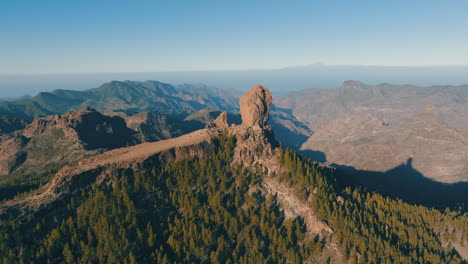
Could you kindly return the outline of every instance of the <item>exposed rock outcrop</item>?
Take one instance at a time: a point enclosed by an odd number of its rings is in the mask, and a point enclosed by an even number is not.
[[[256,85],[248,92],[241,97],[240,102],[240,110],[242,118],[243,123],[242,124],[249,127],[258,125],[262,127],[267,124],[269,114],[270,106],[272,100],[272,96],[268,89],[260,85]]]
[[[238,165],[245,166],[259,164],[263,165],[269,172],[278,170],[278,166],[275,154],[275,148],[279,146],[279,145],[275,139],[272,128],[268,126],[264,128],[258,126],[248,127],[242,125],[234,127],[229,131],[236,137],[236,146],[234,150],[233,163]]]
[[[54,115],[36,119],[24,129],[23,135],[29,138],[43,134],[47,131],[54,129],[58,129],[62,130],[67,138],[80,142],[84,148],[91,150],[100,148],[107,149],[111,149],[128,145],[132,143],[132,131],[128,129],[124,120],[119,117],[111,117],[103,115],[94,109],[89,107],[85,107],[64,115]]]
[[[106,115],[116,115],[122,117],[125,121],[128,127],[136,132],[136,137],[139,141],[139,143],[148,142],[153,142],[178,137],[195,131],[204,128],[205,124],[195,120],[182,120],[170,115],[151,112],[143,112],[133,115],[122,112],[110,112]]]
[[[274,138],[272,127],[266,125],[268,119],[270,107],[272,100],[272,96],[268,89],[262,86],[256,85],[240,99],[240,107],[243,123],[239,126],[233,126],[229,131],[236,137],[237,143],[234,152],[234,159],[232,163],[245,166],[252,164],[261,164],[269,171],[277,171],[277,163],[275,157],[275,153],[274,149],[279,145]]]
[[[85,155],[95,155],[103,151],[135,144],[136,140],[133,136],[134,132],[127,128],[124,120],[119,117],[109,117],[102,114],[91,108],[82,108],[64,115],[54,115],[45,117],[37,118],[23,130],[6,135],[0,136],[0,175],[4,175],[14,173],[35,173],[40,172],[52,165],[63,164],[79,159]]]
[[[144,143],[130,147],[116,149],[88,159],[81,161],[78,166],[68,166],[59,171],[52,181],[45,193],[52,196],[59,196],[85,186],[90,183],[97,181],[99,183],[112,183],[123,175],[146,168],[157,163],[161,160],[168,161],[178,160],[196,157],[200,158],[204,158],[211,154],[215,151],[215,143],[219,134],[207,129],[202,129],[176,138],[148,143]]]
[[[0,138],[0,175],[7,175],[12,172],[26,160],[27,154],[23,150],[27,143],[28,143],[29,139],[20,134],[12,133],[14,134],[5,135]]]
[[[233,165],[242,166],[261,164],[269,172],[276,171],[278,167],[275,148],[279,145],[274,138],[272,128],[266,125],[272,97],[268,89],[261,86],[254,86],[241,100],[242,124],[229,126],[227,121],[227,112],[223,112],[214,122],[214,127],[199,130],[176,138],[149,143],[145,143],[129,147],[112,150],[97,156],[80,161],[77,166],[67,166],[61,169],[44,189],[36,195],[22,199],[10,201],[0,206],[0,220],[13,217],[26,217],[45,208],[49,208],[62,197],[69,195],[76,192],[92,183],[105,184],[111,184],[120,178],[142,169],[159,164],[161,160],[166,161],[184,159],[193,157],[206,158],[216,151],[218,142],[222,133],[228,133],[236,138],[236,145],[233,156]],[[28,135],[40,133],[53,121],[46,121],[36,122],[37,126],[35,130],[29,131]]]
[[[218,116],[214,122],[216,126],[217,127],[221,129],[225,129],[229,127],[228,120],[228,113],[225,111]]]
[[[222,111],[210,109],[205,108],[187,116],[184,120],[189,121],[195,121],[200,122],[204,124],[209,124],[213,122],[221,113]]]

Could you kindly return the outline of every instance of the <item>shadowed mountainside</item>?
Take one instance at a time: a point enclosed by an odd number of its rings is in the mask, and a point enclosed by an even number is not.
[[[385,83],[373,86],[357,81],[346,81],[340,87],[332,89],[307,89],[282,95],[275,98],[274,104],[278,107],[291,110],[293,115],[300,121],[306,124],[314,131],[333,120],[339,117],[352,114],[357,114],[361,115],[370,114],[380,117],[386,117],[396,121],[420,113],[428,105],[432,105],[436,114],[441,121],[456,129],[468,129],[468,115],[462,113],[468,113],[468,86],[439,86],[421,87],[410,85],[394,85]]]
[[[45,262],[51,258],[61,262],[86,262],[101,261],[139,263],[158,262],[233,263],[240,259],[248,263],[343,263],[358,262],[361,257],[364,263],[398,262],[405,263],[462,263],[462,256],[448,242],[464,243],[465,216],[449,211],[443,214],[436,210],[411,205],[357,189],[340,188],[333,168],[328,168],[301,157],[295,151],[280,148],[271,128],[267,123],[271,94],[263,86],[254,86],[251,91],[241,98],[242,124],[229,126],[227,112],[223,112],[206,128],[176,138],[111,150],[100,155],[84,159],[77,164],[64,167],[53,176],[49,183],[33,191],[0,203],[0,255],[8,262],[22,261],[28,263]],[[245,109],[254,109],[254,113],[244,116]],[[466,248],[460,244],[460,252]]]
[[[40,93],[34,97],[17,100],[0,102],[0,113],[3,117],[0,121],[0,135],[21,129],[36,116],[45,116],[55,114],[63,114],[81,107],[92,107],[108,115],[118,115],[124,118],[132,129],[138,131],[143,142],[170,138],[199,129],[204,125],[214,120],[221,111],[229,111],[230,119],[235,123],[240,123],[239,106],[238,100],[240,96],[240,92],[230,89],[222,89],[212,88],[202,84],[195,85],[187,84],[175,86],[155,81],[138,82],[132,81],[114,81],[104,84],[97,88],[83,91],[61,90]],[[290,114],[282,109],[274,108],[270,122],[278,133],[278,137],[285,146],[299,148],[313,132],[298,121]],[[186,122],[182,122],[186,118]]]
[[[339,118],[322,127],[304,144],[301,149],[320,151],[325,153],[329,162],[354,167],[359,170],[382,171],[387,171],[412,158],[414,167],[427,177],[440,182],[451,183],[468,180],[468,168],[465,161],[468,156],[468,141],[462,133],[448,127],[437,119],[433,113],[422,113],[393,123],[387,119],[380,118],[370,115],[350,115]]]
[[[415,168],[427,177],[440,182],[451,183],[468,180],[468,169],[466,162],[468,155],[468,142],[466,136],[468,129],[468,99],[468,86],[442,86],[420,87],[408,85],[397,85],[383,84],[372,86],[356,81],[346,81],[341,87],[334,89],[309,89],[280,96],[275,102],[278,107],[289,109],[296,118],[309,126],[315,133],[301,146],[301,150],[316,151],[316,160],[323,160],[320,153],[324,153],[329,162],[353,167],[359,170],[386,172],[413,157]]]
[[[64,90],[57,90],[50,92],[42,92],[35,96],[29,99],[22,99],[14,101],[6,101],[0,102],[0,113],[6,115],[14,116],[20,119],[31,121],[35,116],[45,116],[55,114],[62,114],[78,108],[90,106],[100,111],[121,110],[132,110],[137,112],[148,111],[155,111],[159,113],[188,113],[197,111],[204,108],[211,108],[229,110],[234,110],[238,108],[237,99],[240,93],[234,90],[211,88],[204,85],[190,85],[188,84],[176,86],[155,81],[138,82],[132,81],[113,81],[104,84],[97,88],[82,91]]]
[[[3,219],[16,218],[26,219],[37,212],[50,209],[56,202],[96,182],[100,184],[111,184],[123,177],[127,177],[132,170],[140,170],[158,164],[162,161],[173,161],[196,157],[203,159],[214,153],[224,134],[230,135],[236,138],[236,147],[234,148],[232,165],[244,167],[257,164],[272,172],[277,170],[278,166],[275,154],[279,145],[274,138],[272,128],[263,124],[267,121],[269,114],[269,109],[256,109],[256,115],[250,118],[251,123],[228,126],[226,118],[220,122],[214,121],[218,126],[202,129],[176,138],[148,143],[144,143],[129,147],[116,149],[82,160],[75,165],[66,166],[57,172],[50,182],[33,195],[25,199],[20,198],[4,203],[0,209],[0,215]],[[247,106],[255,104],[271,104],[265,98],[270,92],[261,86],[254,86],[248,96],[242,97]],[[225,117],[226,114],[220,116]]]
[[[135,144],[137,142],[134,137],[135,132],[127,128],[124,120],[119,117],[109,117],[102,114],[91,108],[83,108],[76,111],[63,115],[54,115],[36,119],[24,129],[6,135],[0,136],[0,175],[22,174],[26,173],[39,172],[53,165],[73,162],[87,155],[94,155],[102,151]]]
[[[352,166],[345,165],[328,162],[325,153],[319,151],[303,150],[299,152],[305,157],[323,163],[328,164],[332,167],[336,168],[336,176],[344,186],[361,186],[370,191],[374,191],[397,199],[401,199],[406,202],[412,204],[421,205],[443,209],[447,207],[465,212],[468,210],[466,206],[468,203],[468,182],[444,183],[436,181],[425,176],[419,171],[413,167],[413,159],[409,158],[405,161],[398,165],[385,171],[377,171],[358,169]]]

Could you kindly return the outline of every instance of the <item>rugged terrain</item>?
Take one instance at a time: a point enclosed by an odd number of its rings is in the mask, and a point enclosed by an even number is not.
[[[57,90],[50,92],[42,92],[31,98],[0,102],[0,115],[11,117],[21,120],[30,121],[36,117],[66,113],[82,107],[92,107],[102,112],[111,111],[127,111],[135,113],[147,111],[163,114],[190,113],[206,108],[229,110],[237,109],[238,92],[234,90],[212,88],[202,85],[183,85],[175,86],[155,81],[138,82],[132,81],[121,82],[113,81],[96,88],[83,91]],[[6,125],[0,131],[12,131],[10,122],[2,125]]]
[[[0,112],[5,113],[0,120],[0,135],[5,134],[0,141],[0,173],[9,176],[2,181],[11,179],[11,174],[39,173],[52,166],[76,162],[85,156],[91,156],[104,150],[146,142],[150,142],[177,137],[203,128],[210,123],[224,110],[229,110],[229,124],[240,124],[241,118],[238,112],[238,95],[235,91],[210,88],[203,85],[184,85],[174,86],[154,81],[140,82],[113,82],[104,84],[99,88],[82,91],[57,90],[49,93],[41,93],[34,97],[0,102]],[[272,120],[273,127],[277,130],[284,145],[298,147],[298,140],[303,140],[313,133],[285,112],[275,111]],[[93,110],[93,115],[76,109],[92,109],[98,108],[104,115]],[[83,120],[85,116],[94,120]],[[41,115],[51,115],[46,117],[36,117]],[[120,116],[126,123],[120,122]]]
[[[54,259],[58,262],[139,262],[155,261],[163,263],[188,261],[200,263],[246,262],[301,263],[398,262],[402,263],[419,261],[459,263],[465,249],[466,237],[465,215],[447,210],[444,215],[435,210],[411,205],[349,187],[342,189],[332,168],[325,167],[301,157],[291,150],[281,148],[267,122],[270,115],[271,93],[263,86],[255,86],[240,99],[242,124],[229,124],[228,112],[223,112],[203,129],[175,138],[114,149],[64,167],[57,172],[47,184],[0,204],[0,252],[6,261],[38,262]],[[66,124],[80,124],[74,121],[68,123],[55,116],[26,131],[24,137],[47,132],[47,124],[54,121]],[[86,113],[97,115],[94,110],[86,109]],[[450,243],[454,243],[458,251],[454,250]],[[76,120],[68,116],[66,120]]]
[[[205,127],[206,123],[201,121],[195,120],[183,119],[184,115],[173,115],[161,114],[154,112],[142,112],[135,114],[128,114],[124,112],[106,112],[105,115],[116,116],[120,116],[125,120],[127,127],[135,131],[139,142],[150,142],[177,137]],[[205,111],[205,109],[199,111]]]
[[[118,117],[110,117],[103,115],[91,108],[83,108],[76,111],[63,115],[53,115],[36,119],[22,130],[17,131],[6,135],[0,136],[0,175],[35,173],[39,172],[53,165],[64,165],[77,160],[86,156],[91,156],[103,151],[135,144],[134,131],[128,129],[123,119]]]
[[[467,176],[468,168],[464,162],[468,156],[468,143],[464,135],[458,131],[448,127],[437,119],[433,113],[424,113],[393,122],[370,115],[351,115],[336,119],[322,128],[302,146],[302,150],[313,150],[323,152],[326,160],[332,163],[351,166],[359,170],[378,171],[388,171],[412,159],[413,168],[417,170],[427,177],[439,182],[452,183],[468,180]]]
[[[23,128],[36,117],[67,113],[83,107],[92,107],[107,115],[119,115],[127,121],[128,127],[139,132],[141,141],[151,141],[170,138],[191,132],[212,121],[223,111],[228,111],[230,116],[230,122],[240,124],[239,105],[238,100],[240,96],[240,92],[230,89],[221,89],[209,87],[205,85],[172,85],[155,81],[138,82],[132,81],[113,81],[96,88],[83,91],[61,90],[40,93],[32,98],[24,98],[17,100],[0,101],[0,135],[12,132]],[[274,108],[271,120],[272,125],[278,132],[278,137],[284,145],[298,148],[303,141],[313,133],[307,127],[299,122],[289,113],[280,109]],[[182,121],[195,121],[193,122],[180,122]]]
[[[66,166],[59,171],[45,188],[34,196],[5,203],[0,210],[0,216],[9,218],[19,216],[30,217],[29,213],[34,213],[50,206],[57,200],[76,192],[94,182],[105,183],[111,183],[128,173],[129,169],[137,170],[156,163],[161,159],[166,160],[179,160],[191,157],[205,158],[213,153],[222,133],[227,133],[236,137],[236,145],[233,164],[240,166],[260,164],[275,172],[278,166],[274,160],[274,148],[280,145],[275,141],[271,127],[265,125],[269,114],[269,105],[271,101],[271,94],[261,86],[254,86],[250,93],[241,98],[248,108],[255,107],[255,115],[249,117],[239,125],[229,126],[226,119],[227,113],[219,115],[220,121],[216,120],[210,128],[198,130],[180,137],[155,142],[139,144],[131,147],[116,149],[105,153],[81,160],[77,165]],[[36,126],[32,129],[25,129],[25,135],[37,134],[44,130],[45,126],[40,127]],[[67,117],[65,120],[67,127],[69,123],[76,123],[75,119]],[[45,120],[54,120],[61,117],[54,116]],[[257,104],[266,105],[262,108],[256,107]],[[268,95],[270,99],[265,98]]]
[[[468,128],[468,118],[466,114],[468,110],[468,86],[437,86],[421,87],[410,85],[403,85],[381,84],[373,86],[357,81],[346,81],[340,87],[331,89],[307,89],[276,97],[274,103],[277,107],[291,110],[293,114],[298,120],[307,124],[314,131],[319,129],[324,125],[339,117],[347,115],[363,115],[370,114],[380,117],[387,117],[395,121],[415,115],[423,112],[427,105],[432,105],[437,117],[451,128],[463,130]]]
[[[422,87],[384,84],[373,86],[356,81],[347,81],[341,87],[334,89],[309,89],[275,97],[268,122],[275,132],[276,138],[283,146],[301,150],[303,154],[317,161],[331,163],[356,176],[356,172],[374,172],[379,175],[404,177],[407,172],[437,183],[454,183],[466,181],[467,169],[465,165],[468,128],[465,112],[467,105],[466,86],[442,86]],[[235,91],[212,88],[202,85],[181,85],[175,86],[154,81],[140,82],[125,81],[121,82],[114,81],[83,92],[60,90],[40,94],[36,97],[0,103],[0,110],[4,117],[0,123],[1,132],[10,135],[3,137],[4,144],[2,155],[7,158],[2,167],[19,168],[17,164],[23,163],[27,153],[44,144],[37,145],[29,144],[30,148],[22,149],[26,139],[18,137],[23,132],[11,132],[25,127],[36,115],[65,114],[79,107],[91,105],[106,115],[123,117],[129,129],[134,130],[134,143],[151,142],[177,137],[205,127],[215,120],[222,111],[227,111],[229,125],[242,123],[238,102],[239,94]],[[75,157],[64,161],[80,160],[81,154]],[[41,151],[57,152],[57,149],[42,149]],[[407,168],[412,167],[404,172],[399,169],[403,165]],[[72,156],[73,151],[69,151],[68,156]],[[410,181],[413,176],[406,175]],[[259,110],[265,106],[256,106]],[[436,193],[428,196],[437,197]],[[361,183],[369,184],[367,180]]]
[[[317,160],[345,166],[357,170],[380,172],[389,174],[394,169],[411,159],[413,168],[424,177],[437,182],[452,183],[468,181],[468,168],[466,164],[468,145],[466,135],[468,128],[468,121],[466,113],[468,113],[468,86],[442,86],[420,87],[405,85],[401,86],[386,84],[372,86],[356,81],[347,81],[341,87],[334,89],[309,89],[281,96],[275,103],[277,107],[292,109],[292,114],[316,132],[299,148],[307,155]]]
[[[28,124],[25,120],[19,119],[12,115],[2,114],[4,115],[0,115],[0,135],[10,133],[23,128]]]

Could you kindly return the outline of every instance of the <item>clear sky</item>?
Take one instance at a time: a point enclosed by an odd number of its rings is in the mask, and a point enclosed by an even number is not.
[[[220,0],[212,1],[194,0],[190,1],[168,0],[161,1],[77,0],[40,1],[36,0],[1,0],[0,5],[0,74],[17,74],[180,71],[275,68],[309,64],[319,62],[335,65],[468,65],[468,1],[395,0],[351,1],[272,1],[228,1]]]

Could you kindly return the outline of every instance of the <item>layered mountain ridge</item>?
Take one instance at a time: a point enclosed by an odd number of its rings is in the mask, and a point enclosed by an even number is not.
[[[468,147],[466,135],[468,131],[468,86],[441,86],[419,87],[411,85],[394,85],[388,84],[368,85],[358,81],[345,81],[341,87],[333,89],[308,89],[280,96],[275,102],[275,106],[291,110],[293,115],[316,133],[302,143],[300,149],[311,157],[322,162],[328,162],[349,167],[353,169],[377,172],[388,172],[411,159],[415,170],[429,180],[446,183],[468,182],[468,169],[465,165]]]
[[[76,111],[63,115],[53,115],[36,119],[30,124],[23,129],[7,135],[0,136],[0,175],[39,172],[52,165],[61,164],[63,165],[81,158],[87,155],[94,155],[102,151],[135,144],[134,133],[132,130],[128,129],[123,119],[118,117],[110,117],[103,115],[91,108],[83,108]]]
[[[420,87],[412,85],[394,85],[386,83],[375,85],[370,85],[357,81],[345,81],[340,87],[331,89],[307,89],[278,96],[273,103],[278,107],[291,110],[294,116],[300,121],[309,125],[310,129],[317,130],[327,123],[341,116],[352,114],[371,114],[380,117],[390,117],[395,120],[400,120],[423,112],[427,105],[433,105],[438,118],[452,128],[463,130],[468,128],[467,115],[462,114],[468,112],[468,86],[438,86]]]
[[[244,166],[259,164],[271,171],[278,171],[278,165],[275,159],[275,148],[279,146],[274,138],[272,129],[265,124],[268,119],[271,100],[271,93],[262,86],[254,86],[249,93],[241,98],[242,105],[241,112],[248,113],[248,118],[243,117],[243,124],[229,126],[227,119],[227,111],[221,114],[212,126],[175,138],[149,143],[139,144],[131,147],[115,149],[93,157],[81,160],[78,165],[66,166],[59,171],[45,188],[37,194],[26,199],[13,200],[4,204],[0,209],[0,219],[9,219],[17,217],[28,218],[40,211],[51,207],[55,201],[76,192],[94,182],[112,184],[132,171],[144,168],[158,163],[158,160],[172,161],[196,157],[202,159],[214,153],[223,134],[236,137],[236,146],[234,150],[233,165]],[[43,131],[42,127],[34,126],[35,130]],[[265,106],[259,109],[258,105]]]
[[[347,81],[338,89],[310,89],[276,97],[272,105],[268,122],[275,132],[276,138],[283,146],[299,149],[314,160],[331,163],[339,167],[346,168],[355,176],[357,171],[393,174],[410,159],[414,173],[436,183],[456,183],[466,181],[468,169],[465,165],[468,130],[462,130],[466,123],[466,86],[447,86],[419,87],[408,85],[403,86],[384,84],[374,86],[355,81]],[[181,85],[175,86],[153,81],[143,82],[124,81],[107,83],[98,88],[82,92],[61,90],[41,94],[37,97],[0,103],[0,112],[7,110],[7,120],[0,133],[7,133],[0,145],[3,158],[4,181],[13,173],[39,172],[44,168],[24,161],[30,152],[43,151],[63,158],[51,158],[45,165],[79,162],[82,154],[82,148],[46,149],[40,146],[54,146],[57,142],[52,142],[57,135],[41,137],[41,144],[27,144],[29,137],[19,137],[23,132],[9,132],[18,128],[24,128],[31,118],[21,119],[28,111],[42,109],[47,113],[57,111],[63,116],[69,111],[74,112],[76,107],[92,105],[107,116],[118,116],[124,119],[128,129],[121,126],[123,134],[130,132],[132,139],[126,145],[170,139],[201,129],[212,122],[225,110],[229,111],[227,119],[230,125],[243,122],[239,111],[238,94],[232,91],[210,88],[203,85]],[[86,155],[96,155],[88,149]],[[264,105],[259,105],[254,108],[263,109]],[[395,177],[403,177],[399,171]],[[34,167],[34,171],[25,168]],[[426,115],[427,110],[433,115]],[[108,150],[115,147],[102,148]]]
[[[0,114],[4,115],[13,116],[22,120],[31,121],[34,117],[65,113],[83,107],[93,107],[100,111],[104,111],[114,110],[139,112],[150,111],[166,114],[193,112],[206,108],[229,110],[235,110],[237,107],[237,98],[239,95],[237,91],[233,90],[213,88],[202,85],[183,85],[175,86],[155,81],[138,82],[134,81],[114,81],[104,84],[97,88],[82,91],[62,90],[57,90],[50,92],[42,92],[35,96],[29,99],[22,99],[14,101],[6,101],[0,102]]]
[[[164,263],[177,262],[212,263],[242,262],[249,263],[386,263],[462,263],[466,246],[466,215],[448,210],[444,213],[421,206],[415,206],[357,188],[343,187],[334,170],[303,158],[292,150],[281,148],[267,122],[270,115],[271,94],[263,86],[254,86],[241,100],[242,124],[230,124],[228,112],[223,112],[203,129],[175,138],[114,149],[64,167],[55,174],[47,185],[0,203],[0,254],[5,261],[30,263],[45,262],[51,259],[57,262],[153,262]],[[47,131],[47,121],[44,125],[35,127],[30,134]]]

